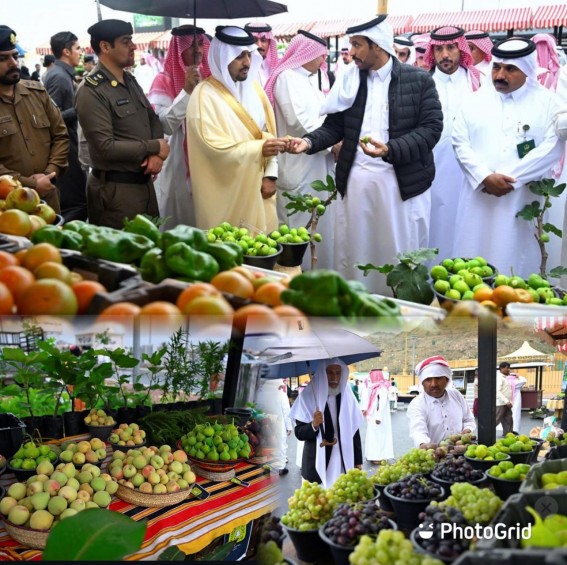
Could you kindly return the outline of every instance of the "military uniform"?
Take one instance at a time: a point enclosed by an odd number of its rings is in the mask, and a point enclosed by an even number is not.
[[[159,138],[163,138],[163,130],[158,117],[133,76],[129,72],[124,72],[124,85],[120,82],[100,63],[87,75],[77,91],[75,104],[80,124],[88,144],[90,157],[93,168],[87,182],[87,196],[89,220],[96,224],[121,228],[125,217],[131,218],[137,214],[160,215],[151,175],[145,175],[141,164],[147,156],[160,154]]]
[[[0,96],[0,175],[9,174],[19,179],[24,186],[36,188],[36,180],[31,177],[35,174],[56,172],[56,178],[66,169],[69,149],[69,140],[67,130],[60,112],[52,101],[42,85],[35,81],[23,80],[14,85],[14,97]],[[59,198],[56,190],[52,190],[42,198],[60,214]]]

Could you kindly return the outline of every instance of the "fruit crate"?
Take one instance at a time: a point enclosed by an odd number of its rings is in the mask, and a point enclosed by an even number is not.
[[[141,285],[143,283],[141,276],[136,269],[120,264],[100,259],[85,256],[77,252],[64,249],[60,250],[64,265],[72,271],[81,275],[84,279],[98,281],[110,292],[122,289],[133,288]]]
[[[520,488],[520,493],[531,493],[537,490],[541,496],[542,491],[546,491],[548,494],[558,491],[563,493],[567,493],[567,486],[558,488],[559,489],[548,490],[541,486],[541,478],[544,473],[558,473],[562,471],[567,471],[567,459],[559,459],[544,461],[532,466]],[[566,509],[566,516],[567,514],[567,507]]]
[[[496,549],[494,550],[487,550],[467,551],[454,561],[452,565],[558,565],[566,565],[565,557],[563,551],[539,550],[510,550]]]
[[[526,509],[526,505],[534,508],[543,518],[551,514],[559,514],[567,516],[567,493],[554,491],[535,491],[535,492],[515,494],[508,498],[492,521],[491,526],[502,524],[507,527],[516,527],[523,528],[535,522],[531,514]],[[511,535],[505,539],[479,539],[478,544],[478,549],[521,549],[521,543],[519,536]],[[567,548],[561,548],[561,553],[567,561]],[[531,564],[531,560],[526,562]]]

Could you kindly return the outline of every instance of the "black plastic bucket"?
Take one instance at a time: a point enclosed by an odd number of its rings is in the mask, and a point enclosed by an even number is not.
[[[296,551],[297,556],[300,561],[311,562],[322,562],[324,563],[331,562],[332,556],[328,545],[323,541],[319,535],[319,529],[302,531],[288,527],[282,524],[283,529],[287,532]]]
[[[295,267],[301,265],[306,251],[309,245],[309,241],[305,242],[299,243],[281,243],[282,251],[277,259],[277,263],[281,266],[290,267]]]

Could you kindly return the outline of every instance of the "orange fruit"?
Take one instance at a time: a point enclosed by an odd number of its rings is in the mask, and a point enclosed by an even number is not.
[[[245,276],[233,271],[225,271],[219,273],[211,280],[211,284],[221,291],[226,292],[245,299],[251,298],[254,293],[254,287],[251,281],[245,277]]]
[[[41,228],[46,226],[47,224],[44,219],[38,216],[34,215],[30,215],[30,219],[32,226],[32,233],[37,230]]]
[[[517,297],[517,301],[523,303],[532,303],[533,301],[533,296],[527,290],[523,289],[515,289],[515,290]]]
[[[143,306],[140,311],[140,315],[148,315],[171,316],[181,316],[182,314],[181,310],[175,305],[169,302],[165,301],[153,301]]]
[[[225,298],[221,294],[215,295],[212,294],[195,297],[191,302],[187,303],[183,311],[184,314],[198,316],[202,315],[221,316],[233,315],[234,310]]]
[[[270,331],[281,324],[280,318],[272,309],[265,305],[259,304],[251,304],[239,308],[235,313],[233,322],[233,326],[242,333],[244,333],[249,322],[254,324],[254,331]]]
[[[100,283],[96,281],[81,280],[71,285],[71,287],[77,299],[78,305],[78,313],[82,314],[86,313],[93,298],[96,293],[103,293],[107,292],[106,288]]]
[[[279,282],[279,279],[269,276],[263,276],[259,278],[255,278],[252,282],[255,290],[262,286],[266,284],[275,282]]]
[[[39,265],[48,261],[62,263],[62,258],[59,249],[50,243],[39,243],[28,249],[21,259],[22,266],[34,272]]]
[[[137,305],[133,303],[124,301],[125,302],[118,302],[109,306],[102,310],[99,316],[110,317],[116,317],[118,318],[128,316],[132,317],[140,314],[141,308]]]
[[[493,289],[489,287],[482,287],[475,291],[475,292],[473,297],[475,301],[479,302],[483,302],[485,300],[491,300],[492,298],[493,293]]]
[[[27,253],[27,249],[19,249],[21,250],[17,251],[14,255],[18,262],[20,265],[23,258],[23,256]]]
[[[17,300],[18,314],[27,315],[37,315],[41,314],[60,315],[76,315],[78,308],[78,304],[74,293],[69,285],[57,279],[42,279],[36,281],[23,292]]]
[[[277,306],[282,305],[281,294],[287,288],[278,282],[267,282],[256,289],[256,290],[252,298],[253,301],[272,306]]]
[[[500,307],[493,301],[489,300],[485,300],[481,302],[481,305],[485,306],[487,308],[491,311],[495,313],[500,313]]]
[[[15,305],[14,298],[11,292],[8,287],[4,284],[0,282],[0,315],[9,315],[13,314],[14,306]]]
[[[191,301],[200,296],[213,295],[220,295],[220,291],[216,287],[209,283],[203,282],[199,282],[192,284],[183,290],[179,295],[176,302],[176,306],[184,313],[185,308]]]
[[[19,263],[17,257],[13,254],[3,251],[0,250],[0,269],[1,269],[7,266],[14,265],[18,265]]]
[[[518,301],[518,296],[516,293],[516,289],[507,285],[502,285],[495,288],[493,292],[491,300],[499,306],[502,307],[506,306],[509,303]]]
[[[0,281],[7,286],[17,303],[21,294],[36,281],[32,272],[18,265],[11,265],[0,270]]]
[[[236,272],[244,276],[250,280],[251,282],[256,278],[254,274],[249,270],[243,266],[238,266],[231,269],[232,272]]]
[[[71,279],[71,271],[63,264],[53,261],[48,261],[38,266],[33,272],[34,276],[38,279],[52,278],[60,280],[70,285]]]
[[[4,211],[0,216],[0,232],[6,234],[21,236],[28,236],[32,231],[32,223],[28,213],[17,209],[12,209]]]

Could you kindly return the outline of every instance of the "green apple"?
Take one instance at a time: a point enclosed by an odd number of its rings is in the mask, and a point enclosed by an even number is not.
[[[458,275],[452,275],[449,280],[451,287],[454,287],[454,284],[456,284],[456,282],[464,280],[462,276]]]
[[[434,281],[441,280],[445,280],[445,282],[449,278],[447,269],[443,266],[441,265],[437,265],[433,267],[432,266],[431,273],[430,271],[431,276]]]
[[[487,266],[487,260],[480,256],[478,256],[474,258],[478,262],[481,267]]]
[[[450,285],[449,281],[439,279],[435,281],[434,286],[435,291],[439,293],[444,295],[451,288]]]
[[[444,259],[441,264],[449,271],[452,270],[454,262],[452,259],[448,258],[446,259]]]
[[[473,300],[474,296],[474,292],[471,290],[469,290],[462,294],[462,300]]]
[[[450,299],[456,300],[460,300],[461,298],[461,294],[458,290],[452,289],[450,289],[450,290],[446,292],[445,296]]]
[[[480,284],[482,284],[482,279],[480,275],[469,272],[464,276],[464,280],[466,283],[471,289]]]
[[[494,275],[494,271],[493,270],[490,266],[486,265],[481,267],[481,275],[483,278],[490,277]]]
[[[509,279],[506,275],[502,274],[500,274],[495,277],[494,284],[495,288],[496,287],[504,285],[508,285],[508,281]]]
[[[457,290],[460,294],[461,296],[468,291],[470,291],[470,289],[466,282],[463,280],[459,281],[458,281],[452,286],[453,290]]]

